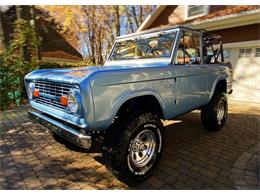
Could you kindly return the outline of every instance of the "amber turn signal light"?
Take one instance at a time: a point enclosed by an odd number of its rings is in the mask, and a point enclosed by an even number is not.
[[[33,92],[33,96],[35,97],[39,97],[40,95],[39,90],[35,89]]]
[[[67,106],[68,102],[68,100],[66,96],[61,96],[60,99],[60,103],[65,106]]]

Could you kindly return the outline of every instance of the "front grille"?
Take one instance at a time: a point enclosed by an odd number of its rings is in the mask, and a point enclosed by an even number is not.
[[[35,89],[38,89],[40,94],[40,96],[38,97],[34,97],[34,100],[39,103],[46,105],[64,110],[66,109],[66,106],[62,105],[60,102],[60,97],[63,96],[67,96],[70,90],[75,87],[74,85],[70,84],[57,83],[53,82],[40,81],[36,81],[34,82],[35,86]]]

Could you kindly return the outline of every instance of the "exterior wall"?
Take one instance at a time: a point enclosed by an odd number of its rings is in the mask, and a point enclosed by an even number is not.
[[[224,42],[224,49],[230,50],[230,58],[225,59],[225,61],[230,61],[233,67],[233,92],[230,96],[230,98],[235,100],[255,102],[260,102],[260,89],[259,85],[260,81],[260,57],[255,57],[256,48],[260,48],[260,23],[255,24],[226,29],[211,31],[212,33],[222,35]],[[244,58],[239,58],[239,49],[251,49],[251,56]]]
[[[243,26],[219,30],[211,31],[214,34],[221,35],[223,38],[224,43],[240,42],[244,41],[259,40],[260,38],[260,23],[256,24],[254,24]]]
[[[68,54],[69,55],[74,57],[72,60],[75,59],[82,61],[83,59],[80,53],[73,47],[71,43],[62,36],[62,33],[54,22],[52,18],[47,14],[38,9],[36,9],[36,14],[37,16],[35,20],[36,25],[38,30],[37,34],[38,34],[41,40],[41,43],[40,48],[41,52],[51,52],[60,51]],[[2,13],[2,17],[3,33],[4,41],[8,46],[10,43],[11,35],[14,33],[13,24],[16,19],[16,13],[15,6],[12,6],[11,8],[4,13]],[[56,57],[60,57],[62,58],[64,56],[54,56]],[[23,7],[27,8],[27,5]],[[2,45],[0,43],[0,49]],[[71,60],[71,58],[67,59]]]
[[[225,59],[226,61],[230,61],[233,67],[233,92],[230,96],[231,99],[243,101],[260,102],[260,89],[259,85],[260,81],[260,57],[255,57],[256,48],[260,48],[260,30],[259,32],[260,27],[260,23],[255,24],[226,29],[217,30],[215,31],[211,31],[212,33],[221,35],[223,37],[224,45],[224,49],[228,49],[230,52],[230,58]],[[251,50],[251,56],[246,58],[239,58],[239,50],[243,48],[243,49],[250,48]]]
[[[171,14],[169,15],[168,19],[168,23],[170,24],[174,24],[179,23],[185,21],[186,17],[186,5],[179,5],[181,6],[177,6],[177,8],[173,10]]]
[[[187,5],[168,5],[164,10],[157,18],[146,30],[149,29],[162,26],[165,25],[172,24],[172,25],[184,22],[186,19],[186,15]],[[227,5],[213,5],[209,6],[209,14],[222,10],[228,8],[233,7],[235,6]]]
[[[169,23],[168,18],[169,20],[169,15],[179,6],[174,5],[171,5],[167,6],[164,10],[157,18],[147,29],[149,29],[165,25],[168,25]]]
[[[259,85],[260,81],[260,57],[255,57],[256,48],[260,48],[260,43],[259,46],[248,46],[248,45],[236,47],[229,48],[231,56],[230,58],[225,60],[231,62],[233,67],[233,92],[231,96],[230,94],[230,98],[233,99],[243,101],[260,102],[260,89]],[[251,56],[246,58],[238,58],[239,54],[239,50],[242,48],[250,48],[252,49]]]

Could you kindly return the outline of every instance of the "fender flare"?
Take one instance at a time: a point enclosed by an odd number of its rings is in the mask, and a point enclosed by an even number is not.
[[[166,108],[166,107],[161,96],[160,95],[157,91],[151,88],[143,88],[141,89],[131,90],[124,92],[113,102],[112,107],[112,119],[110,120],[113,120],[116,115],[123,104],[127,101],[134,98],[148,95],[153,96],[154,96],[159,103],[162,110],[163,116],[165,116]]]
[[[225,81],[225,82],[227,86],[227,78],[221,75],[222,76],[217,77],[217,78],[214,82],[210,93],[209,100],[211,100],[212,96],[213,96],[216,89],[217,84],[221,81]]]

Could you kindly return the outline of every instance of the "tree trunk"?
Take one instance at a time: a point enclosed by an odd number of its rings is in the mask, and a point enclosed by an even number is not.
[[[35,6],[33,5],[31,6],[30,7],[30,14],[31,18],[30,19],[30,23],[32,26],[35,32],[37,39],[39,40],[38,31],[39,33],[38,29],[39,31],[38,23],[35,19],[36,15],[35,14]],[[39,44],[37,44],[36,51],[36,53],[38,60],[42,60],[42,58],[40,46],[41,43],[39,42]]]
[[[0,47],[1,45],[0,51],[1,49],[4,53],[5,52],[7,47],[5,43],[4,33],[4,29],[3,25],[4,27],[3,23],[2,12],[0,9]]]
[[[16,10],[17,20],[22,19],[28,20],[26,21],[29,22],[29,16],[28,18],[29,14],[29,9],[25,6],[16,5]],[[31,60],[31,56],[29,50],[28,51],[28,46],[23,46],[25,47],[20,48],[20,54],[22,58],[26,61],[30,61]]]
[[[127,6],[124,6],[124,7],[128,21],[131,32],[132,34],[134,31],[133,26],[129,12]]]
[[[143,20],[143,9],[142,5],[139,5],[139,26],[142,24]]]
[[[116,32],[116,36],[120,36],[120,28],[121,24],[120,26],[120,21],[119,6],[117,5],[114,6],[115,16],[115,20]]]
[[[102,55],[101,46],[101,40],[102,42],[101,37],[101,35],[100,30],[101,32],[101,27],[96,28],[98,29],[94,29],[97,31],[95,32],[96,36],[95,42],[96,48],[96,55],[97,61],[96,59],[97,64],[101,64],[101,53]]]
[[[89,30],[91,31],[87,33],[89,33],[90,47],[91,53],[91,57],[93,64],[96,64],[95,51],[95,43],[94,45],[95,41],[93,28],[92,30]]]
[[[135,24],[137,29],[138,29],[139,25],[137,17],[136,10],[135,6],[130,7],[132,8],[132,12]]]
[[[90,42],[91,56],[91,57],[93,64],[96,64],[95,53],[95,49],[94,38],[94,34],[93,36],[94,32],[92,32],[92,36],[91,34],[89,38]]]

